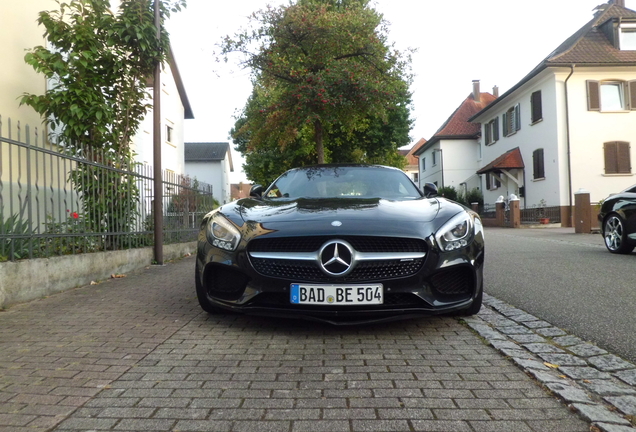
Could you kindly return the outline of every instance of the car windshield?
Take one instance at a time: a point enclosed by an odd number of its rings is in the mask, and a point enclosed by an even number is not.
[[[323,167],[312,167],[290,170],[279,177],[269,188],[263,196],[267,199],[327,198],[380,198],[394,200],[404,200],[422,198],[421,194],[409,178],[402,171],[391,168],[375,166],[325,166]]]

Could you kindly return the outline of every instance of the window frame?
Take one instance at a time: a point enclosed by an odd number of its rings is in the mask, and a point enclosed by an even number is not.
[[[623,47],[625,43],[623,35],[627,33],[636,33],[636,24],[631,23],[629,24],[622,23],[619,28],[619,49],[622,51],[632,51],[636,50],[636,40],[632,42],[629,48],[625,48]]]
[[[491,145],[495,143],[499,140],[499,117],[497,116],[489,122],[484,125],[485,145]]]
[[[520,120],[520,104],[518,103],[513,106],[503,113],[502,117],[503,131],[503,135],[506,137],[513,135],[521,129]]]
[[[636,110],[636,80],[604,79],[606,80],[586,80],[587,100],[587,107],[588,111],[595,111],[609,113],[632,111]],[[621,94],[623,101],[623,106],[620,110],[612,109],[603,109],[601,86],[610,84],[619,84],[621,87]]]
[[[496,190],[501,187],[501,182],[495,177],[490,174],[490,172],[486,172],[486,188],[491,191]]]

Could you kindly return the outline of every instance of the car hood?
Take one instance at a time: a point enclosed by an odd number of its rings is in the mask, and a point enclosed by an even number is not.
[[[354,228],[362,228],[363,224],[367,229],[374,228],[387,230],[388,226],[399,226],[403,224],[430,222],[437,216],[440,206],[438,200],[425,198],[405,201],[393,201],[375,198],[371,199],[358,199],[341,198],[337,199],[303,199],[284,201],[262,201],[247,199],[239,201],[235,209],[244,223],[255,223],[261,226],[280,230],[283,226],[302,225],[307,229],[307,223],[319,231],[328,227],[339,226],[348,231]]]

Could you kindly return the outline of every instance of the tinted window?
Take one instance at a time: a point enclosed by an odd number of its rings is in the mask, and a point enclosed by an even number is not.
[[[280,176],[270,187],[263,196],[268,199],[324,198],[381,198],[398,200],[420,198],[421,194],[406,174],[399,170],[379,167],[331,166],[324,167],[313,167],[291,170]]]

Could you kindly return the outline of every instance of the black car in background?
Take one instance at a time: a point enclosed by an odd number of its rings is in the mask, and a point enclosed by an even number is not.
[[[599,222],[605,245],[610,252],[620,254],[630,254],[636,246],[636,184],[617,194],[612,195],[603,201],[598,217]]]
[[[377,165],[322,165],[293,169],[283,174],[266,190],[256,184],[252,189],[252,197],[226,204],[205,216],[199,233],[195,272],[197,295],[202,308],[210,314],[226,310],[269,316],[300,318],[340,324],[352,324],[444,313],[476,314],[481,307],[483,290],[484,240],[482,223],[476,213],[456,203],[437,196],[434,185],[427,185],[427,197],[401,170]]]

